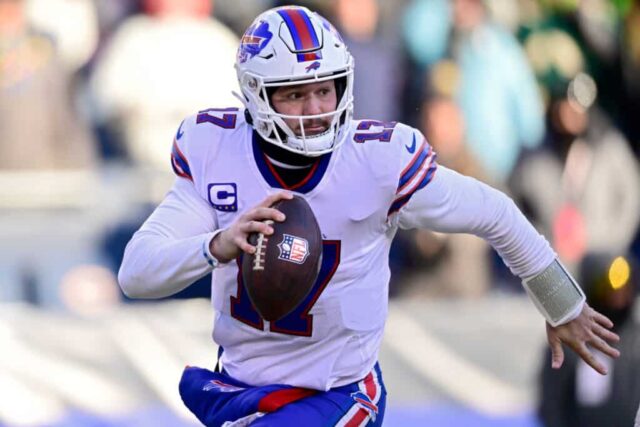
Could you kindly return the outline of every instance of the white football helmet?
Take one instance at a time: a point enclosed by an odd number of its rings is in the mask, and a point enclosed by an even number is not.
[[[318,156],[332,151],[345,140],[347,126],[352,117],[353,107],[353,59],[337,30],[326,19],[304,7],[281,7],[266,11],[257,17],[242,37],[235,65],[242,94],[238,96],[249,112],[254,129],[267,141],[292,152],[312,156]],[[296,116],[281,114],[275,111],[270,102],[269,96],[276,87],[318,82],[335,79],[338,100],[336,110],[328,113],[305,116]],[[328,130],[318,135],[305,135],[303,119],[332,117]],[[302,136],[297,134],[285,123],[284,119],[299,119]]]

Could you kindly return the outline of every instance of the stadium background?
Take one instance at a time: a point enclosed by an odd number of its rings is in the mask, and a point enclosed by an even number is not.
[[[177,393],[177,381],[184,365],[213,366],[216,349],[210,338],[212,318],[204,279],[174,298],[158,302],[131,302],[120,295],[115,276],[126,240],[161,198],[173,179],[169,162],[170,144],[181,118],[202,108],[238,105],[229,92],[236,89],[233,61],[239,37],[255,15],[279,1],[137,0],[0,0],[0,391],[0,426],[194,426]],[[439,153],[441,163],[496,186],[511,195],[585,284],[591,281],[584,271],[585,260],[605,260],[603,267],[611,288],[635,290],[640,198],[637,160],[640,140],[640,2],[631,0],[394,0],[337,0],[301,2],[330,18],[339,28],[356,58],[355,117],[403,121],[421,129]],[[391,310],[380,358],[390,396],[385,426],[535,426],[541,367],[545,360],[543,321],[499,259],[480,240],[466,236],[445,236],[423,231],[399,234],[392,252]]]

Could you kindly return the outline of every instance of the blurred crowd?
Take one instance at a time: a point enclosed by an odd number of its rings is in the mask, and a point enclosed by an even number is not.
[[[315,9],[336,23],[355,58],[355,117],[403,121],[421,130],[438,153],[439,163],[488,183],[508,193],[553,245],[571,270],[578,274],[585,259],[593,255],[624,257],[632,265],[640,253],[638,229],[640,218],[640,119],[640,0],[334,0],[293,2]],[[91,257],[59,244],[65,233],[54,233],[40,255],[49,251],[67,260],[64,268],[42,271],[32,250],[12,251],[11,239],[2,239],[0,251],[12,253],[0,271],[16,270],[11,278],[24,291],[0,293],[0,298],[47,302],[37,292],[48,294],[68,308],[84,305],[77,298],[112,298],[116,271],[127,239],[166,191],[173,179],[169,159],[172,137],[183,117],[203,108],[240,106],[233,93],[237,85],[233,65],[239,37],[254,17],[266,8],[291,3],[274,0],[231,2],[204,0],[0,0],[0,204],[9,229],[32,218],[40,224],[52,216],[89,209],[91,232],[75,230]],[[520,286],[490,248],[473,236],[401,231],[392,250],[392,296],[445,296],[478,297],[493,289],[518,292]],[[70,292],[69,288],[88,281],[95,285],[95,292]],[[204,281],[186,292],[190,295],[207,295],[209,286]],[[46,240],[46,226],[29,244]]]

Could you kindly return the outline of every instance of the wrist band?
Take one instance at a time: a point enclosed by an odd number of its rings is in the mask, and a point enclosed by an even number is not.
[[[210,238],[204,240],[202,248],[202,253],[208,264],[214,269],[218,267],[220,263],[210,252],[210,244],[217,235],[224,231],[223,229],[219,229],[214,232]]]
[[[536,307],[543,315],[546,319],[548,323],[554,327],[567,322],[576,317],[576,312],[580,310],[586,298],[582,290],[570,274],[556,258],[543,272],[531,278],[523,279],[523,285]]]

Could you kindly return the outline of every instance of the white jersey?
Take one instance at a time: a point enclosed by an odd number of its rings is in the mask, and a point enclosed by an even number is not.
[[[481,183],[437,165],[434,152],[419,131],[399,123],[384,123],[370,120],[350,122],[347,140],[332,153],[317,159],[308,176],[292,188],[286,186],[269,160],[259,149],[254,132],[238,109],[210,109],[186,119],[178,129],[172,155],[172,165],[179,178],[173,190],[128,245],[119,277],[124,291],[135,296],[157,297],[175,293],[208,272],[208,245],[214,230],[227,228],[244,212],[261,202],[267,195],[284,188],[302,195],[315,213],[323,238],[323,256],[319,277],[307,298],[296,310],[281,320],[269,323],[261,318],[248,300],[236,262],[221,265],[213,271],[212,300],[216,313],[213,338],[224,350],[221,363],[231,376],[252,385],[281,383],[322,390],[358,381],[371,371],[377,359],[387,313],[389,272],[388,257],[392,240],[398,228],[424,227],[439,231],[474,233],[488,240],[498,251],[515,274],[525,277],[537,274],[553,261],[555,255],[547,243],[527,222],[508,197]]]

